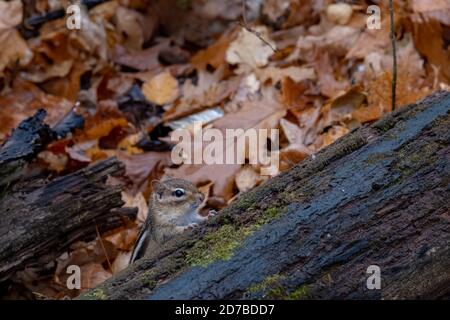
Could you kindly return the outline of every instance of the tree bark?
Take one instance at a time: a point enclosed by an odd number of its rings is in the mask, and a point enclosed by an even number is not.
[[[134,218],[137,210],[129,211],[111,210],[123,206],[120,187],[107,187],[104,183],[108,176],[123,173],[124,167],[114,157],[66,176],[61,177],[30,191],[22,188],[17,191],[6,194],[0,201],[0,215],[2,219],[0,227],[0,281],[6,280],[13,272],[23,269],[26,265],[39,259],[40,264],[51,261],[64,251],[72,243],[80,239],[94,238],[96,234],[96,226],[102,232],[119,226],[123,223],[122,218]]]
[[[32,263],[43,265],[57,257],[75,241],[95,238],[97,231],[105,231],[118,227],[124,223],[124,219],[134,219],[137,213],[136,209],[119,208],[123,205],[120,187],[105,186],[105,182],[108,176],[124,173],[124,165],[114,158],[103,161],[68,175],[49,181],[42,179],[27,180],[23,176],[27,165],[47,144],[82,124],[82,118],[72,113],[67,116],[53,130],[44,123],[45,111],[40,110],[32,117],[22,122],[0,150],[0,266],[0,282],[7,279],[15,272]]]
[[[46,115],[46,111],[40,108],[33,116],[23,121],[12,133],[8,140],[1,146],[0,153],[0,187],[11,184],[22,177],[24,174],[23,168],[41,151],[51,142],[65,136],[74,129],[82,127],[84,123],[84,119],[71,110],[53,129],[43,122]]]
[[[96,299],[236,299],[247,298],[300,299],[304,298],[341,299],[443,298],[450,296],[450,162],[450,117],[450,93],[440,92],[418,103],[401,108],[374,124],[357,129],[290,170],[279,175],[241,197],[205,225],[168,242],[157,251],[152,253],[81,297]],[[380,267],[381,289],[368,290],[367,282],[375,284],[367,271],[370,266]]]

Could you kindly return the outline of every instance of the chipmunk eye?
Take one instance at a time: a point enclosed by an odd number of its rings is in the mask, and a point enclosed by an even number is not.
[[[174,190],[172,194],[176,197],[180,198],[181,197],[184,195],[185,195],[185,191],[183,189],[179,188],[180,189],[176,189],[175,192]]]

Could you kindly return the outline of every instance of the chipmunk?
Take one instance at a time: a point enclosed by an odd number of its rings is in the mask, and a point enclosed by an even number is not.
[[[214,214],[212,211],[207,217],[200,216],[199,211],[204,201],[205,197],[192,183],[181,179],[170,179],[165,181],[155,181],[152,183],[153,189],[150,199],[148,215],[143,225],[139,234],[130,259],[130,264],[144,256],[149,249],[162,244],[177,235],[188,229],[193,228]]]

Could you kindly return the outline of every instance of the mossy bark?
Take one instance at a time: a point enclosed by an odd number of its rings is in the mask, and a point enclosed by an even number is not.
[[[80,298],[98,298],[94,293],[100,290],[104,299],[234,299],[247,298],[302,299],[306,298],[341,299],[437,298],[448,297],[450,293],[450,222],[449,216],[450,180],[450,93],[440,92],[420,102],[402,108],[374,124],[357,129],[292,169],[268,181],[237,200],[206,225],[169,242],[156,251]],[[369,290],[366,285],[368,277],[367,268],[372,265],[379,266],[381,273],[381,290]]]

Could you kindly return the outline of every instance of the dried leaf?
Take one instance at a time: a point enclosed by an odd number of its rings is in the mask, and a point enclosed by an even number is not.
[[[93,288],[110,278],[112,274],[104,269],[102,265],[97,263],[90,263],[81,267],[81,274],[83,275],[81,278],[81,286],[84,290],[88,289]]]
[[[132,184],[130,191],[133,194],[139,191],[145,191],[147,188],[150,180],[158,178],[162,173],[163,168],[171,165],[170,152],[146,152],[142,154],[134,155],[129,155],[123,152],[116,152],[118,159],[124,163],[126,167],[126,176]]]
[[[235,32],[223,34],[215,43],[207,48],[196,53],[191,59],[191,63],[199,69],[204,69],[208,64],[216,69],[225,63],[225,59],[227,50],[232,40],[235,35]]]
[[[275,43],[269,39],[267,28],[263,26],[254,27],[254,31],[258,33],[264,40],[268,42],[271,46],[268,45],[253,33],[243,28],[239,33],[236,39],[230,45],[226,54],[226,61],[231,64],[238,64],[243,65],[238,72],[243,72],[247,66],[254,69],[266,66],[268,64],[269,58],[274,53],[273,48],[275,48]]]
[[[166,72],[161,73],[142,85],[142,91],[144,95],[149,101],[159,105],[164,105],[172,102],[177,99],[180,93],[177,80],[171,75],[171,73],[166,71]]]
[[[305,132],[302,130],[296,125],[295,124],[284,119],[280,119],[280,127],[282,128],[285,135],[290,144],[302,144],[304,140]]]
[[[128,267],[130,260],[132,252],[130,251],[128,252],[120,252],[112,264],[112,270],[113,274],[116,274],[121,271]]]
[[[118,45],[115,48],[112,59],[116,63],[120,65],[132,68],[140,71],[144,71],[162,67],[161,66],[158,57],[162,50],[170,48],[168,41],[163,41],[158,44],[144,50],[135,51],[127,49]]]
[[[301,67],[292,66],[285,68],[269,67],[262,69],[257,70],[256,73],[259,79],[263,83],[269,79],[272,79],[273,83],[277,83],[279,81],[283,80],[283,78],[287,77],[291,78],[294,82],[299,82],[307,79],[311,80],[315,80],[316,76],[314,68],[306,67]]]
[[[292,144],[284,148],[280,152],[280,172],[291,168],[306,158],[312,153],[310,149],[306,147],[302,144]]]
[[[67,60],[61,63],[50,65],[47,69],[43,71],[39,71],[31,73],[26,72],[20,74],[26,80],[36,83],[40,83],[52,78],[57,77],[65,77],[69,73],[71,69],[73,64],[73,60]]]
[[[65,169],[68,162],[68,158],[67,155],[63,154],[55,154],[49,151],[44,151],[40,153],[39,152],[38,158],[44,160],[48,165],[50,170],[57,171],[55,172],[60,172],[64,170]]]
[[[222,131],[225,138],[225,129],[243,129],[244,131],[251,128],[256,129],[266,129],[275,128],[278,124],[279,120],[285,115],[286,111],[277,102],[272,101],[268,97],[261,101],[248,102],[238,113],[229,114],[214,122],[214,127]],[[176,169],[166,170],[167,173],[175,177],[181,177],[189,180],[198,185],[213,182],[213,195],[220,197],[228,201],[233,197],[233,189],[235,180],[235,176],[242,166],[241,164],[228,164],[192,165],[184,164]],[[239,152],[245,155],[247,150],[236,150],[235,144],[231,141],[224,140],[223,144],[224,149],[222,154],[216,155],[223,160],[228,148],[232,148],[235,155]]]
[[[112,234],[105,237],[104,239],[110,243],[115,246],[116,249],[124,251],[128,251],[132,250],[139,232],[138,228],[129,228],[127,229],[122,229],[117,232],[115,232]],[[120,256],[120,253],[117,255]],[[117,261],[118,257],[116,257]]]
[[[14,29],[0,29],[0,42],[2,45],[2,49],[0,53],[0,77],[2,77],[4,69],[9,66],[17,62],[19,66],[24,66],[30,62],[32,57],[32,53],[28,47],[27,43],[23,39],[18,31]]]
[[[37,109],[44,107],[47,112],[47,117],[45,118],[45,122],[53,126],[67,114],[72,107],[71,103],[65,99],[46,94],[33,84],[18,78],[14,83],[11,90],[0,96],[0,116],[2,124],[0,128],[0,140],[7,134],[23,120],[33,115]]]
[[[438,20],[428,19],[419,15],[413,15],[412,17],[414,30],[413,33],[414,43],[420,53],[427,58],[428,61],[434,65],[439,67],[439,72],[442,78],[446,80],[447,83],[450,82],[450,57],[449,50],[445,49],[443,37],[444,30]]]
[[[346,3],[336,3],[334,4],[329,4],[326,11],[327,17],[330,21],[343,25],[347,25],[350,20],[353,12],[352,6]]]
[[[142,192],[139,192],[134,195],[131,194],[127,192],[123,191],[122,194],[122,199],[124,202],[124,207],[134,208],[138,208],[137,220],[142,223],[145,221],[148,213],[148,207],[147,202]],[[118,247],[122,250],[127,250],[129,249],[124,249],[122,245]],[[119,246],[116,244],[115,242],[116,246]]]
[[[346,53],[346,59],[362,59],[369,54],[375,52],[380,52],[384,53],[386,49],[390,48],[390,39],[385,33],[380,31],[376,29],[370,29],[366,28],[360,35],[350,50]],[[390,21],[386,18],[381,20],[381,28],[384,30],[389,30],[390,25]]]
[[[334,142],[338,139],[343,136],[349,132],[349,129],[345,127],[341,126],[334,126],[328,130],[323,136],[323,143],[322,147],[328,146]]]
[[[89,126],[89,122],[86,125],[85,135],[88,140],[97,139],[106,136],[116,127],[124,127],[128,126],[128,121],[124,118],[111,118],[95,124],[93,126]]]
[[[236,178],[236,185],[240,192],[246,192],[250,190],[258,184],[261,180],[260,175],[256,172],[252,166],[245,166],[237,173]]]
[[[22,22],[22,16],[23,8],[21,0],[14,0],[9,2],[5,1],[0,1],[0,31],[3,29],[8,29],[13,28]]]
[[[141,49],[144,42],[143,20],[145,20],[142,14],[141,14],[136,11],[127,8],[123,6],[119,6],[116,12],[115,19],[117,26],[117,30],[120,35],[124,38],[123,44],[125,47],[137,50]]]

